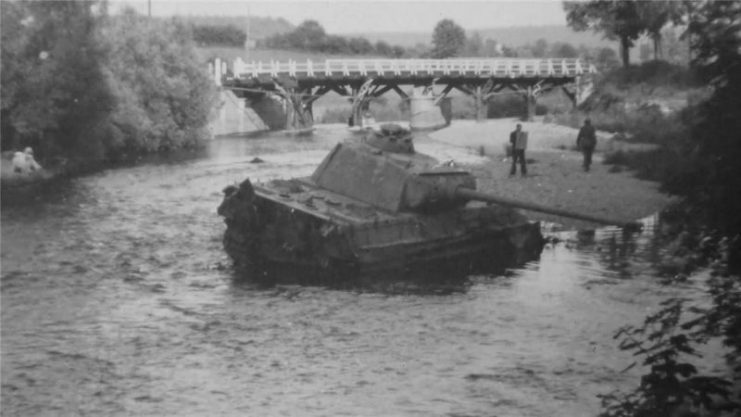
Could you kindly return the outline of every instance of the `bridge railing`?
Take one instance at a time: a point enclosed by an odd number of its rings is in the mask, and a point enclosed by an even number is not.
[[[514,77],[570,77],[596,72],[595,67],[579,59],[569,58],[534,59],[499,58],[415,59],[331,59],[316,62],[309,60],[303,62],[293,61],[244,62],[239,58],[233,62],[232,73],[235,78],[277,77],[282,76],[309,78],[322,76],[326,77],[387,76],[451,76]]]

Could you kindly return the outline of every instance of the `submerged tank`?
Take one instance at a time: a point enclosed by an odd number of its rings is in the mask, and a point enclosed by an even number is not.
[[[470,173],[439,162],[432,157],[415,152],[410,132],[397,126],[384,124],[379,131],[368,132],[364,139],[338,143],[309,177],[254,184],[247,178],[241,184],[227,187],[218,212],[224,219],[227,227],[223,241],[226,250],[238,268],[256,268],[268,263],[294,265],[306,271],[319,269],[372,270],[391,268],[409,268],[457,259],[500,259],[520,261],[536,257],[544,245],[539,225],[507,205],[481,202],[488,196],[476,191],[476,180]]]

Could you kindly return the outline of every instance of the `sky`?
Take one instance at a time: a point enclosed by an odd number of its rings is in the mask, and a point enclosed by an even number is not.
[[[435,0],[398,1],[338,0],[323,1],[311,0],[275,1],[232,0],[204,1],[184,0],[109,0],[115,11],[117,5],[130,5],[143,14],[147,13],[148,2],[151,1],[152,14],[156,16],[185,15],[226,15],[231,16],[248,15],[266,17],[282,17],[296,25],[307,19],[317,20],[328,33],[381,32],[430,32],[439,20],[449,18],[468,30],[499,27],[520,26],[565,25],[565,15],[560,0],[515,1],[493,0],[484,1],[458,0],[439,1]]]

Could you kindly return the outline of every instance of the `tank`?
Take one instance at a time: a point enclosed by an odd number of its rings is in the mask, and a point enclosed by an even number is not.
[[[253,184],[249,179],[224,189],[224,198],[218,209],[226,224],[223,245],[238,269],[255,269],[270,264],[292,265],[304,271],[330,270],[375,271],[391,268],[409,270],[441,262],[462,261],[464,265],[475,265],[477,260],[499,259],[508,262],[520,262],[537,256],[542,249],[543,241],[539,225],[507,205],[482,202],[481,194],[476,192],[476,180],[472,174],[415,151],[411,132],[394,125],[384,125],[377,131],[366,132],[365,137],[336,144],[310,177],[281,180]]]

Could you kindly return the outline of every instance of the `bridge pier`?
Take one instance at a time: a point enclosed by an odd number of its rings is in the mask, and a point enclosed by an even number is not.
[[[410,128],[413,130],[432,130],[447,126],[447,121],[443,114],[440,104],[447,93],[443,92],[442,94],[436,95],[433,90],[433,86],[429,86],[421,89],[417,87],[412,90],[412,94],[409,98],[410,112]]]
[[[313,116],[313,102],[317,99],[312,93],[312,88],[300,88],[290,85],[290,82],[279,83],[275,82],[275,93],[282,101],[286,121],[285,126],[287,130],[301,131],[313,128],[314,119]]]
[[[581,104],[593,92],[593,83],[591,77],[577,76],[575,79],[574,83],[570,85],[562,85],[562,90],[572,102],[573,109]]]
[[[487,119],[488,103],[488,99],[484,91],[484,86],[477,86],[475,90],[474,97],[475,102],[476,122],[482,122]]]
[[[370,101],[373,96],[373,91],[377,88],[372,88],[374,84],[374,79],[368,79],[359,86],[351,86],[352,91],[351,102],[352,100],[351,115],[353,126],[363,127],[364,114],[369,110]]]
[[[523,121],[532,121],[535,115],[536,111],[536,95],[532,86],[528,86],[524,94],[525,108],[523,119]]]

